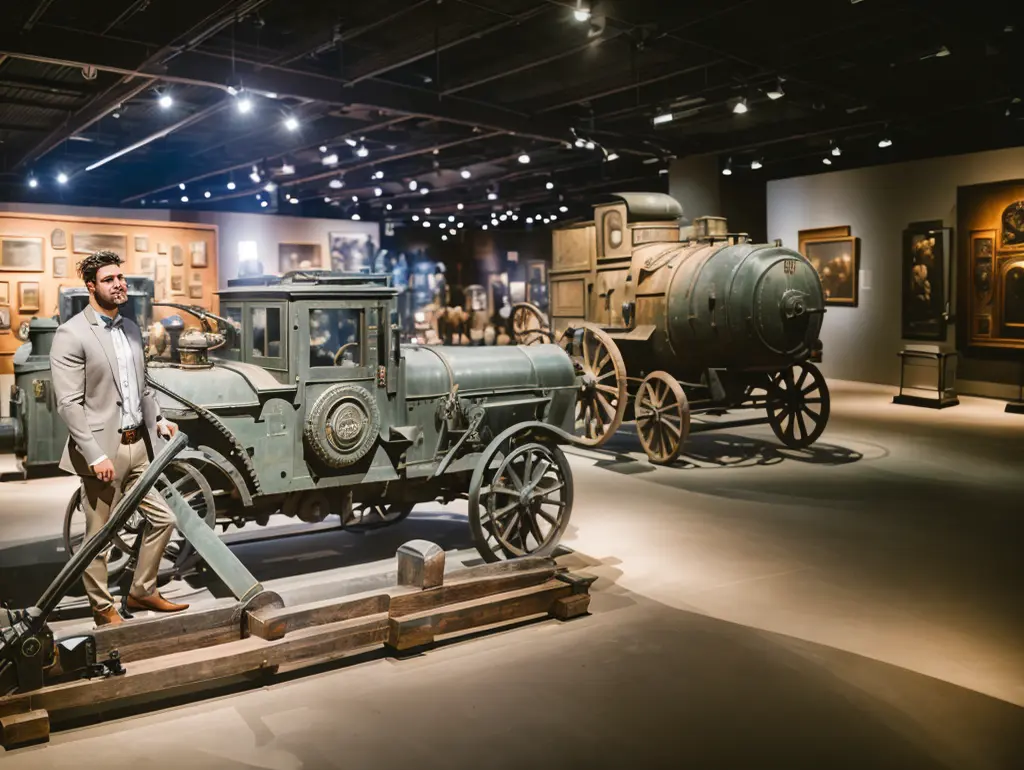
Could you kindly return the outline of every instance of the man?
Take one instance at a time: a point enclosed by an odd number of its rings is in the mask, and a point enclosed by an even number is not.
[[[57,409],[70,434],[59,467],[81,477],[83,506],[86,514],[86,540],[92,537],[103,527],[120,498],[148,467],[150,458],[146,443],[154,454],[162,443],[161,436],[173,437],[178,427],[160,416],[158,404],[146,382],[141,332],[135,322],[120,315],[119,309],[127,300],[127,285],[118,254],[101,250],[80,261],[78,271],[90,293],[89,306],[59,327],[52,343],[50,356]],[[139,507],[147,521],[127,605],[131,609],[174,612],[186,609],[188,605],[169,602],[155,590],[160,560],[173,531],[174,516],[159,495],[151,491]],[[86,569],[83,580],[97,626],[123,622],[108,588],[107,559],[109,549],[105,549]]]

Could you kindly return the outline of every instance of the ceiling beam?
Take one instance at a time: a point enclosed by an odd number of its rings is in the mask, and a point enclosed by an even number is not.
[[[37,4],[23,26],[22,31],[26,32],[30,31],[45,13],[54,0],[38,0]]]
[[[120,41],[115,45],[100,36],[49,29],[45,36],[30,35],[20,36],[0,29],[0,53],[69,66],[92,65],[107,71],[204,86],[224,90],[234,73],[247,88],[293,98],[346,106],[357,104],[403,114],[425,116],[448,122],[504,132],[542,141],[567,142],[573,139],[572,124],[563,120],[539,118],[497,106],[456,97],[443,98],[432,92],[398,84],[373,81],[349,86],[341,78],[239,60],[197,51],[186,51],[160,66],[151,64],[140,69],[130,62],[137,61],[143,45]],[[617,142],[617,151],[646,155],[670,151],[656,140],[623,138]]]

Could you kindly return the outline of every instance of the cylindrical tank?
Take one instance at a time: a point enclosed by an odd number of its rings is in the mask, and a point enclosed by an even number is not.
[[[657,330],[650,339],[656,362],[667,370],[692,369],[778,370],[808,358],[817,345],[824,312],[824,293],[816,270],[801,254],[785,248],[768,245],[722,241],[675,245],[655,244],[637,250],[634,256],[634,274],[641,275],[635,290],[637,323],[655,324]]]

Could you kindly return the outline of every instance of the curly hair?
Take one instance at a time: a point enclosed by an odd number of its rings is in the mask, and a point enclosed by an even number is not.
[[[95,252],[82,260],[77,265],[77,272],[86,284],[90,282],[95,282],[97,273],[100,268],[110,265],[122,265],[122,258],[117,254],[111,251],[104,250]]]

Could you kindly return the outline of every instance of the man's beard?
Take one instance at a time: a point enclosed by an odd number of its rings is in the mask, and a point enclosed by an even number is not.
[[[110,311],[118,309],[122,306],[127,303],[127,292],[120,296],[124,297],[118,302],[111,294],[108,298],[103,297],[98,291],[95,295],[97,303],[105,310]]]

